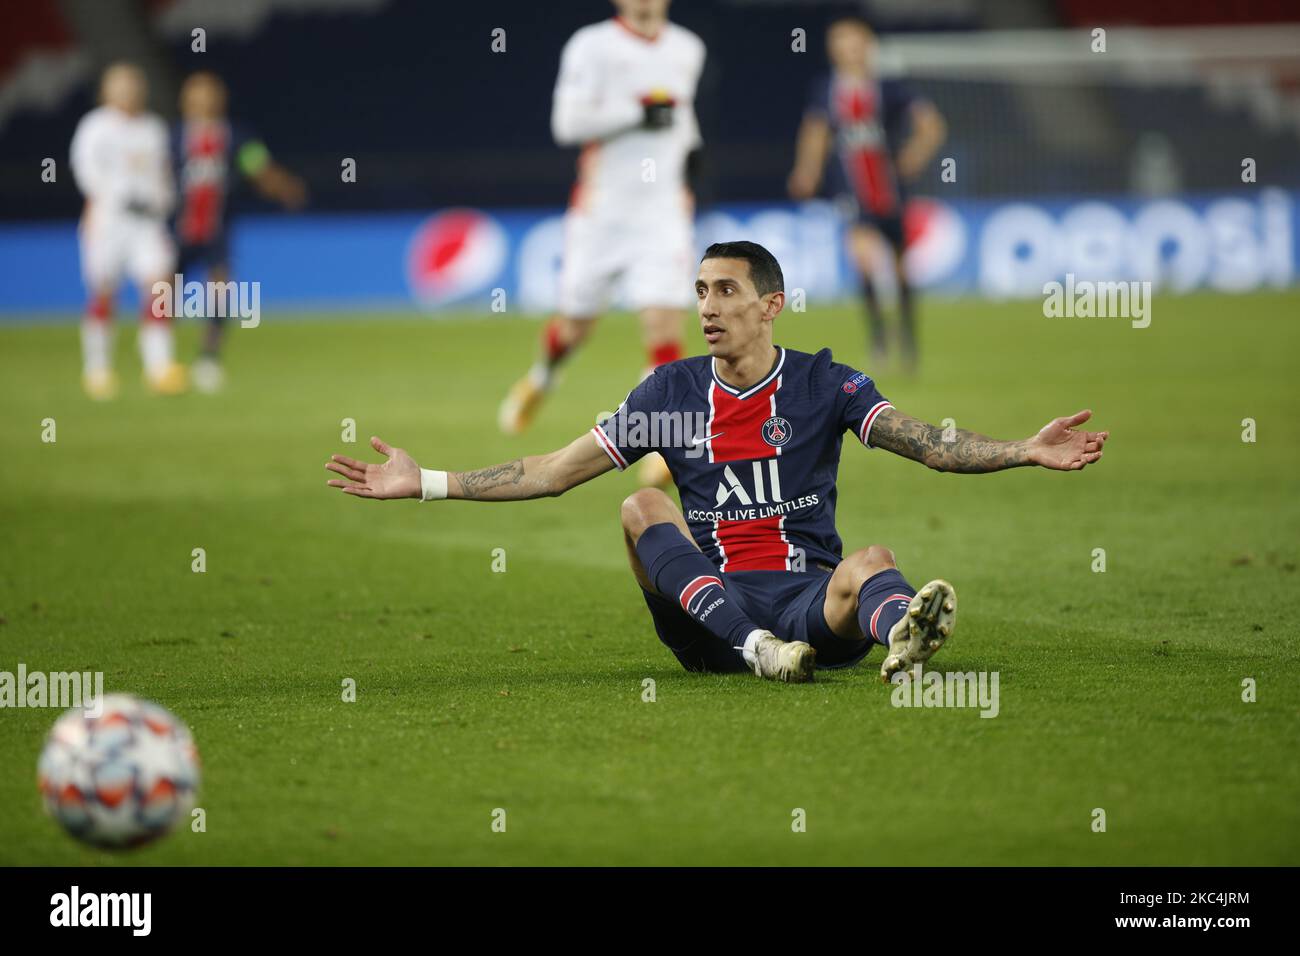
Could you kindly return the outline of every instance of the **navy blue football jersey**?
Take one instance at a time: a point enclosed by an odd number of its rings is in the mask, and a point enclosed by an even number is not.
[[[172,148],[180,194],[176,217],[175,231],[183,245],[197,245],[214,241],[222,235],[228,191],[238,183],[232,180],[232,170],[252,175],[264,167],[269,157],[263,144],[241,126],[224,120],[179,122],[173,127]]]
[[[694,357],[662,365],[633,390],[621,406],[592,430],[596,439],[620,471],[652,450],[662,453],[671,471],[695,542],[722,572],[812,569],[816,563],[833,566],[842,559],[842,543],[835,528],[836,484],[843,434],[850,430],[868,448],[872,424],[883,409],[892,407],[866,374],[833,361],[830,349],[811,354],[780,348],[772,370],[761,381],[742,391],[721,379],[710,356]]]
[[[894,155],[905,134],[910,110],[917,98],[898,80],[823,75],[814,81],[805,114],[824,118],[831,127],[836,161],[830,164],[828,180],[832,191],[852,194],[863,211],[880,217],[900,215],[904,197],[902,185],[895,171]]]

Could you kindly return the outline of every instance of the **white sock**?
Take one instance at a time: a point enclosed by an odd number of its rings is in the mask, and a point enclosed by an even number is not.
[[[760,637],[766,636],[766,632],[756,629],[749,633],[745,640],[742,650],[742,655],[747,664],[757,673],[757,659],[756,645]]]
[[[161,374],[173,362],[174,350],[173,330],[170,323],[150,320],[144,320],[139,330],[138,343],[143,363],[147,374],[154,376]]]
[[[553,369],[548,363],[542,360],[537,360],[529,370],[528,376],[535,386],[543,391],[547,391],[551,387],[553,376]]]
[[[83,372],[87,374],[110,369],[113,338],[113,327],[110,321],[88,318],[81,323],[81,339],[83,358]]]

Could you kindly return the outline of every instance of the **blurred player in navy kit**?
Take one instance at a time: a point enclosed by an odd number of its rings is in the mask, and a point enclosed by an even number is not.
[[[206,269],[206,281],[224,283],[230,279],[229,246],[224,208],[231,188],[232,167],[251,182],[260,194],[288,209],[300,209],[307,197],[302,181],[272,160],[266,146],[227,118],[227,90],[222,80],[211,72],[198,72],[189,76],[181,88],[181,119],[175,131],[173,147],[178,167],[180,200],[174,227],[179,248],[179,269],[183,275],[197,269]],[[219,389],[225,377],[219,360],[226,316],[209,316],[201,353],[192,370],[192,382],[199,391],[211,392]]]
[[[905,366],[913,372],[917,359],[914,294],[904,268],[905,240],[903,222],[906,183],[915,179],[930,162],[946,136],[946,122],[933,104],[917,97],[899,82],[876,76],[877,37],[863,19],[849,15],[834,21],[827,32],[827,49],[832,71],[816,81],[798,134],[795,164],[787,185],[792,198],[807,199],[817,194],[830,158],[828,181],[832,191],[846,197],[855,212],[848,234],[849,257],[860,275],[869,319],[872,357],[879,364],[888,352],[884,318],[871,277],[876,270],[882,237],[888,244],[898,294],[900,347]]]
[[[682,357],[682,328],[693,261],[693,197],[687,183],[687,167],[701,140],[693,103],[705,59],[705,45],[694,33],[667,20],[668,0],[612,0],[619,15],[576,31],[564,48],[553,98],[552,131],[558,145],[582,146],[576,181],[567,211],[558,313],[545,326],[538,358],[528,373],[511,388],[499,410],[499,426],[510,435],[526,430],[554,382],[556,368],[585,340],[617,291],[625,305],[640,313],[647,371]],[[672,481],[661,455],[648,456],[641,467],[642,483],[660,485]]]

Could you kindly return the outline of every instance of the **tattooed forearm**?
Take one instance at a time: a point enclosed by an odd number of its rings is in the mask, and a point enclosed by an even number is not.
[[[965,473],[984,473],[1033,464],[1029,456],[1028,441],[1000,441],[962,429],[946,430],[903,414],[892,408],[885,408],[873,424],[869,436],[870,444],[922,463],[938,471]]]
[[[522,458],[475,471],[451,474],[459,488],[459,494],[454,497],[482,500],[512,500],[539,497],[547,493],[544,489],[534,488],[536,481],[526,481],[524,458]]]
[[[560,496],[570,489],[612,469],[614,463],[588,431],[565,447],[543,455],[529,456],[475,471],[448,474],[448,497],[485,501],[508,501]]]

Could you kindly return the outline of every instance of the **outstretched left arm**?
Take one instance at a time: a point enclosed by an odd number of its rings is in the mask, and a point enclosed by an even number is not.
[[[1091,410],[1083,410],[1072,416],[1054,419],[1031,438],[1017,441],[1000,441],[962,429],[945,430],[904,414],[891,407],[883,410],[872,425],[869,436],[870,444],[918,462],[938,471],[965,473],[982,473],[1029,465],[1037,465],[1058,470],[1078,470],[1099,460],[1109,432],[1090,432],[1073,429],[1091,418]]]

